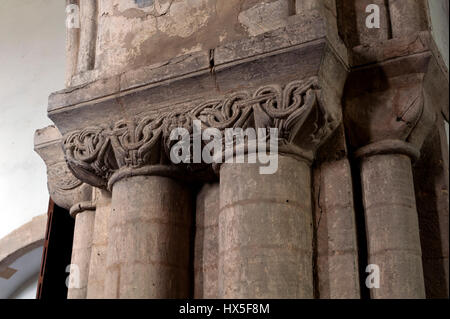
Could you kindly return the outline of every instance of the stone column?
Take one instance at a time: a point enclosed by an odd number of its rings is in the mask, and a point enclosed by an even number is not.
[[[417,210],[416,206],[411,161],[419,157],[422,144],[435,120],[435,115],[424,102],[423,89],[423,76],[427,69],[429,54],[416,57],[407,57],[378,66],[356,70],[351,76],[352,83],[356,83],[360,79],[361,84],[352,88],[347,92],[345,110],[345,115],[349,141],[354,150],[354,157],[359,159],[362,189],[362,199],[364,207],[368,256],[368,264],[373,264],[379,267],[380,275],[380,288],[371,287],[371,296],[376,299],[409,298],[425,298],[425,292]],[[373,79],[363,84],[360,78]]]
[[[213,184],[205,184],[202,188],[197,197],[196,208],[196,226],[194,256],[194,299],[218,299],[218,237],[218,226],[220,191],[220,183]]]
[[[95,218],[92,238],[91,253],[88,282],[87,297],[89,299],[100,299],[104,298],[105,275],[108,237],[108,221],[111,211],[111,193],[105,190],[96,189],[96,203]]]
[[[197,130],[192,125],[197,120],[204,127],[217,129],[215,133],[226,135],[226,128],[243,127],[246,120],[261,133],[260,147],[270,145],[270,159],[275,160],[272,153],[276,147],[281,153],[276,164],[278,169],[271,175],[260,175],[258,165],[225,164],[220,169],[220,195],[221,211],[218,224],[219,236],[218,297],[284,297],[313,298],[311,180],[310,167],[317,149],[331,134],[339,124],[335,114],[325,108],[324,101],[333,101],[334,94],[327,96],[327,91],[321,88],[317,76],[287,83],[263,86],[250,93],[226,96],[220,101],[202,103],[187,111],[170,113],[164,116],[142,116],[108,125],[87,128],[67,134],[64,141],[66,159],[75,174],[92,185],[112,190],[111,213],[109,221],[105,298],[188,298],[191,291],[189,271],[192,202],[188,186],[175,179],[204,178],[221,166],[208,163],[185,163],[176,165],[170,162],[174,143],[170,137],[173,128],[186,127],[188,133]],[[252,259],[252,249],[260,254]],[[207,285],[213,290],[214,278]],[[248,254],[247,258],[239,258],[239,254]],[[280,185],[278,190],[270,189],[275,185]],[[274,136],[273,131],[280,133]]]
[[[357,237],[353,198],[353,189],[351,171],[347,158],[336,161],[323,163],[316,171],[315,178],[317,198],[316,216],[317,230],[317,250],[318,284],[321,299],[360,299]]]
[[[71,216],[75,218],[75,226],[72,250],[71,267],[68,291],[68,299],[86,299],[87,295],[89,268],[91,255],[91,251],[95,214],[95,204],[91,201],[77,203],[70,210]]]
[[[66,163],[64,157],[61,147],[61,136],[58,130],[53,125],[35,132],[35,150],[42,158],[47,165],[48,187],[50,196],[57,205],[71,211],[72,216],[76,218],[72,251],[71,269],[70,274],[68,297],[70,299],[82,299],[86,298],[87,285],[90,259],[95,205],[92,200],[92,187],[82,182],[73,175]]]
[[[257,164],[225,164],[221,167],[219,231],[219,293],[221,298],[313,298],[312,245],[311,175],[309,164],[286,156],[278,156],[278,171],[272,175],[261,175]]]
[[[105,298],[188,298],[190,285],[189,280],[189,254],[191,218],[191,200],[189,190],[181,184],[170,178],[158,176],[132,176],[116,181],[112,188],[112,196],[111,215],[109,221],[109,231],[105,291]]]
[[[319,88],[315,78],[288,83],[279,94],[275,103],[269,93],[274,88],[266,87],[259,89],[255,95],[254,118],[255,126],[258,130],[258,150],[252,150],[250,142],[246,145],[236,144],[233,155],[245,153],[248,160],[244,163],[237,163],[237,157],[225,152],[225,161],[220,168],[219,258],[219,298],[314,298],[313,271],[313,243],[311,183],[311,165],[317,149],[335,129],[338,123],[324,106],[321,98],[326,93]],[[276,153],[271,155],[269,164],[262,164],[260,155],[269,150]],[[276,168],[271,171],[263,170],[269,166]],[[225,133],[225,144],[229,145],[228,137]],[[270,130],[270,140],[264,135]],[[291,106],[291,101],[299,101]],[[273,137],[275,127],[277,135]]]
[[[377,155],[378,151],[372,151],[379,146],[372,144],[357,153],[361,160],[361,175],[363,199],[365,211],[369,264],[377,265],[380,270],[380,288],[371,290],[372,298],[392,299],[397,298],[425,298],[425,292],[417,210],[416,208],[411,161],[408,155],[403,154],[402,149],[393,149],[387,154]],[[409,146],[405,143],[405,151]]]
[[[91,127],[66,135],[63,145],[68,163],[76,175],[98,188],[111,190],[111,208],[108,219],[108,238],[104,288],[104,298],[188,298],[190,291],[190,247],[192,202],[189,187],[171,177],[184,175],[179,169],[169,164],[161,146],[162,121],[145,116],[118,122],[106,129],[102,127]]]

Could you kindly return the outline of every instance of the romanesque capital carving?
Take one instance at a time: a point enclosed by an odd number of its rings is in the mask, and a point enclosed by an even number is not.
[[[280,153],[292,155],[311,162],[317,149],[339,124],[327,109],[322,101],[321,92],[316,76],[306,80],[294,81],[284,85],[277,84],[264,86],[252,91],[244,91],[231,94],[222,98],[195,104],[182,111],[169,111],[163,114],[149,114],[98,127],[91,127],[67,134],[64,138],[63,147],[67,163],[75,176],[91,185],[104,188],[121,177],[139,174],[149,174],[168,175],[182,171],[195,174],[202,169],[207,169],[208,165],[202,164],[174,165],[170,160],[170,148],[179,141],[171,139],[171,133],[174,129],[181,128],[190,133],[193,140],[194,122],[200,123],[202,129],[216,128],[224,138],[226,128],[249,128],[269,130],[274,128],[278,129],[278,144]],[[226,139],[222,138],[224,144]]]
[[[57,205],[68,210],[77,203],[90,200],[92,196],[92,187],[84,183],[73,175],[66,163],[64,159],[64,155],[61,149],[61,136],[58,130],[54,126],[50,126],[36,131],[34,140],[35,150],[41,157],[44,161],[47,167],[47,183],[50,196]]]
[[[382,65],[360,70],[349,76],[349,80],[352,84],[352,91],[347,91],[344,103],[344,119],[350,143],[354,150],[356,157],[367,156],[378,154],[395,153],[407,155],[416,160],[420,155],[420,149],[435,119],[435,114],[424,101],[423,86],[423,79],[429,57],[425,56],[418,61],[410,61],[410,57],[392,64],[384,70]],[[370,81],[362,81],[362,78],[370,78]],[[363,84],[358,86],[358,82]]]

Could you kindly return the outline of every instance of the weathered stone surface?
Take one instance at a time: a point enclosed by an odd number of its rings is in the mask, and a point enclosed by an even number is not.
[[[220,186],[217,182],[213,184],[205,184],[197,196],[196,209],[196,227],[195,236],[194,259],[194,298],[203,299],[216,299],[219,297],[218,290],[218,261],[219,243],[218,238],[219,234],[218,225],[218,221],[220,206]]]
[[[315,175],[316,191],[318,198],[316,213],[318,285],[319,295],[321,299],[360,299],[357,237],[354,210],[352,183],[350,167],[348,160],[344,159],[336,162],[326,162],[321,165]]]
[[[205,101],[180,112],[171,112],[135,117],[131,120],[122,120],[108,126],[89,127],[83,130],[69,133],[64,138],[63,147],[68,165],[77,177],[96,187],[112,189],[113,184],[124,177],[140,175],[155,175],[172,176],[178,174],[185,177],[192,173],[198,173],[199,169],[193,169],[189,163],[185,165],[170,163],[170,151],[175,143],[171,138],[172,131],[181,127],[192,133],[194,120],[200,122],[203,128],[213,128],[219,130],[222,145],[226,140],[226,129],[239,126],[244,129],[264,129],[268,131],[274,127],[278,130],[276,142],[281,153],[305,159],[310,161],[314,158],[316,149],[329,137],[339,124],[340,116],[335,115],[337,104],[324,105],[329,101],[336,102],[336,94],[332,89],[321,90],[319,79],[312,77],[304,80],[290,82],[283,86],[276,84],[260,87],[253,92],[243,91],[229,95],[220,100]]]
[[[61,148],[61,134],[54,126],[50,126],[36,131],[34,139],[35,150],[41,157],[47,165],[48,187],[50,196],[58,206],[62,207],[68,210],[74,205],[79,202],[88,201],[91,197],[92,189],[89,185],[85,184],[76,178],[69,169],[64,159],[64,154]]]
[[[96,189],[96,205],[94,226],[92,232],[91,256],[90,258],[88,282],[87,297],[89,299],[101,299],[105,298],[105,284],[108,237],[108,222],[111,212],[111,194],[107,191]]]
[[[362,0],[344,1],[337,1],[338,5],[340,32],[348,48],[352,48],[361,44],[366,44],[375,43],[386,40],[390,38],[390,23],[389,9],[385,0]],[[366,8],[371,4],[376,5],[380,10],[380,28],[367,28],[366,24],[366,20],[369,14],[373,12],[367,13]]]
[[[112,193],[111,213],[109,219],[107,262],[105,282],[105,298],[137,298],[189,298],[190,283],[189,278],[189,260],[191,229],[191,194],[186,187],[169,178],[156,176],[135,176],[118,181],[114,186]]]
[[[95,208],[90,210],[82,208],[75,217],[75,224],[73,245],[72,250],[71,267],[70,276],[77,276],[77,279],[73,280],[69,278],[68,299],[86,299],[87,294],[90,259],[94,226],[95,212]]]
[[[423,86],[423,81],[430,59],[430,53],[424,53],[390,61],[370,67],[356,70],[351,74],[347,83],[345,106],[345,120],[348,130],[349,142],[355,149],[369,144],[386,140],[393,140],[406,141],[419,150],[436,117],[430,106],[424,103]],[[362,78],[370,78],[371,82],[362,82]]]
[[[397,38],[413,34],[419,31],[425,30],[427,29],[426,22],[427,24],[426,7],[426,1],[420,0],[401,1],[395,0],[389,0],[389,8],[390,18],[392,30],[392,37]]]
[[[258,35],[266,32],[275,29],[285,26],[289,15],[290,6],[289,1],[278,0],[271,2],[262,2],[246,10],[239,13],[238,20],[246,30],[250,36]]]
[[[341,61],[346,61],[346,50],[338,39],[327,38],[329,30],[335,30],[329,20],[335,20],[333,14],[325,19],[317,16],[311,20],[299,15],[290,16],[287,26],[253,37],[245,37],[240,40],[224,42],[200,51],[179,56],[174,56],[156,63],[149,63],[144,68],[128,69],[121,74],[93,79],[91,83],[87,83],[52,94],[49,100],[49,115],[64,134],[72,130],[101,123],[105,119],[115,121],[131,115],[152,111],[157,111],[167,108],[182,109],[187,101],[212,98],[218,94],[229,93],[243,88],[256,87],[274,82],[282,82],[309,77],[327,70],[332,59],[326,57],[339,53],[340,57],[335,58],[334,64],[341,65],[340,75],[346,73]],[[345,79],[341,77],[335,81],[336,87],[340,87]],[[330,74],[326,79],[332,82],[335,74]],[[257,66],[261,74],[255,73]],[[236,76],[241,80],[236,82]],[[228,78],[234,78],[230,83]],[[250,77],[250,83],[246,77]]]
[[[379,266],[380,272],[380,288],[370,290],[372,298],[392,299],[397,298],[425,298],[425,292],[417,210],[416,207],[410,158],[405,155],[376,155],[362,159],[361,168],[362,189],[366,220],[366,226],[368,245],[369,263]]]
[[[279,170],[273,175],[260,175],[257,164],[224,164],[221,169],[220,192],[219,240],[219,298],[313,298],[312,249],[312,224],[310,167],[306,163],[287,157],[279,156]]]
[[[78,52],[69,54],[70,87],[50,96],[48,114],[66,138],[65,152],[76,177],[97,187],[112,189],[112,199],[105,190],[97,201],[87,296],[99,298],[193,297],[214,297],[359,298],[365,278],[358,278],[358,262],[361,270],[369,260],[381,267],[382,288],[372,291],[372,298],[420,298],[445,293],[436,282],[448,280],[448,269],[440,261],[448,259],[448,231],[443,230],[448,223],[448,185],[441,181],[449,172],[444,147],[437,147],[436,136],[426,139],[431,126],[442,134],[442,121],[448,114],[448,71],[425,21],[424,1],[344,0],[158,0],[152,1],[100,0],[97,19],[86,19],[97,14],[89,1],[82,1],[82,31],[69,34],[69,48]],[[280,128],[280,167],[275,175],[259,175],[257,165],[231,164],[206,168],[171,164],[166,154],[171,146],[167,133],[179,125],[192,130],[191,119],[199,119],[205,127]],[[189,192],[178,180],[215,181],[220,168],[220,186],[204,187],[197,198],[196,234],[191,236],[191,200]],[[368,29],[365,25],[369,3],[381,8],[381,29]],[[433,172],[434,180],[419,188],[430,165],[443,161]],[[356,244],[354,206],[358,211],[359,253]],[[419,154],[423,144],[434,153],[430,158]],[[419,159],[413,175],[422,177],[412,180],[411,160]],[[415,183],[420,218],[418,223],[413,186]],[[361,161],[361,176],[351,176],[357,169],[357,161]],[[106,261],[106,275],[100,272]],[[311,179],[310,164],[316,173]],[[316,199],[312,208],[311,190]],[[422,259],[425,272],[425,285],[422,273]],[[426,254],[421,259],[420,244]]]

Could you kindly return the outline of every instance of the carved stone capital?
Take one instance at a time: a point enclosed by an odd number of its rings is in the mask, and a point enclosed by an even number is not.
[[[57,205],[68,210],[77,203],[90,200],[92,196],[92,187],[84,183],[72,174],[65,161],[61,146],[61,136],[58,130],[54,126],[50,126],[36,131],[34,139],[34,148],[44,161],[47,167],[47,183],[50,196]]]
[[[398,60],[359,69],[350,75],[349,80],[350,84],[344,100],[344,119],[350,143],[357,157],[391,153],[404,154],[410,156],[413,160],[419,157],[421,147],[435,120],[435,114],[424,101],[423,82],[430,58],[429,54],[404,57]]]
[[[192,103],[182,111],[169,111],[144,115],[97,127],[90,127],[66,134],[63,144],[66,160],[74,175],[80,179],[94,186],[105,188],[109,184],[109,188],[117,180],[126,176],[141,175],[195,175],[197,171],[211,168],[204,164],[173,165],[170,160],[170,149],[177,142],[170,139],[171,131],[176,128],[185,128],[192,136],[194,120],[201,124],[201,129],[212,128],[218,129],[224,142],[226,128],[278,129],[279,152],[312,161],[317,149],[340,123],[325,106],[322,97],[322,92],[316,76],[305,80],[290,82],[284,85],[276,84],[264,86],[252,91],[241,91],[216,99],[198,103]]]

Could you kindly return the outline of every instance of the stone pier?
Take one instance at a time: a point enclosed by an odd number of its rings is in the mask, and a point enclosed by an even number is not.
[[[67,4],[80,5],[80,30],[68,30],[66,88],[49,95],[48,116],[56,126],[36,132],[36,150],[47,164],[50,195],[57,204],[77,214],[72,261],[82,270],[80,290],[69,289],[69,298],[355,298],[421,298],[448,295],[448,274],[448,204],[448,154],[444,126],[448,119],[448,66],[442,56],[439,29],[433,27],[428,1],[338,0],[239,0],[107,1],[67,0]],[[365,22],[369,3],[380,8],[380,28],[368,29]],[[366,287],[366,266],[377,265],[380,271],[380,288]],[[276,168],[267,174],[260,170],[268,164],[259,159],[260,146],[264,151],[275,150]],[[187,144],[182,160],[174,160],[176,146]],[[244,134],[227,141],[230,129]],[[212,160],[201,156],[214,149]],[[198,139],[196,123],[200,126],[203,139]],[[230,152],[223,152],[227,145],[234,144]],[[210,132],[219,142],[207,139]],[[261,140],[250,133],[262,133]],[[244,155],[244,162],[238,162],[239,154]]]

